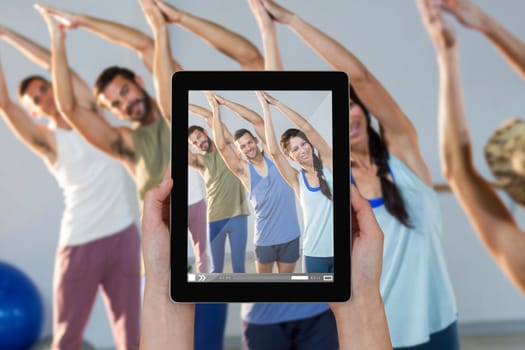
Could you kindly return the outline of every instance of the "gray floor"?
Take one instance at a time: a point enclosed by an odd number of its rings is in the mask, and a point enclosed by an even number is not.
[[[470,335],[461,337],[461,349],[464,350],[525,350],[525,334],[506,334],[504,335],[490,335],[474,336]],[[226,342],[225,350],[241,350],[240,339],[235,339],[229,338]],[[112,350],[114,349],[100,349],[98,350]]]
[[[492,335],[470,336],[465,336],[461,337],[461,348],[465,350],[525,350],[525,334],[521,333],[522,334],[512,334]]]
[[[460,340],[462,350],[525,350],[525,334],[503,334],[501,335],[482,335],[478,336],[472,335],[466,336],[462,336]],[[225,350],[241,350],[240,339],[235,339],[229,338],[226,342]]]

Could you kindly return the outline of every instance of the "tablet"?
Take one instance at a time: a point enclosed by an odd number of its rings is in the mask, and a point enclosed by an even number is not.
[[[351,292],[351,249],[349,183],[350,166],[349,149],[349,87],[347,75],[342,72],[200,72],[182,71],[174,74],[172,80],[172,173],[174,184],[171,195],[171,268],[170,285],[171,299],[177,302],[336,302],[349,300]]]

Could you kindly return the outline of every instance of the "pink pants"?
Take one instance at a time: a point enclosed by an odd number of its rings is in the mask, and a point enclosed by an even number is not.
[[[140,265],[139,261],[140,243],[137,227],[133,224],[123,230],[112,235],[90,242],[76,246],[58,247],[56,254],[54,277],[53,306],[53,340],[52,349],[80,349],[84,330],[100,286],[117,349],[139,349],[140,321]]]
[[[188,207],[188,230],[191,236],[194,253],[196,260],[196,271],[205,273],[209,271],[209,259],[207,255],[207,236],[206,203],[204,199],[193,204]]]

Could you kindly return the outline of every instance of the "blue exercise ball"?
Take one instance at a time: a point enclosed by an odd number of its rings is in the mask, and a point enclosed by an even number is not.
[[[14,350],[29,349],[34,342],[38,339],[43,323],[43,307],[40,295],[32,281],[20,270],[4,262],[0,262],[0,349],[5,350]]]

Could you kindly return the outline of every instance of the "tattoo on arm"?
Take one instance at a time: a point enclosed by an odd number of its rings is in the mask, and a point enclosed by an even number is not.
[[[200,163],[198,158],[196,157],[195,156],[192,162],[194,166],[195,167],[201,169],[199,170],[204,170],[204,165]]]
[[[135,154],[133,151],[126,147],[123,140],[121,136],[120,136],[110,145],[111,149],[117,153],[120,156],[127,159],[132,161],[133,163],[135,160]]]
[[[98,108],[97,104],[93,101],[91,101],[90,104],[90,110],[95,113],[98,113]]]

